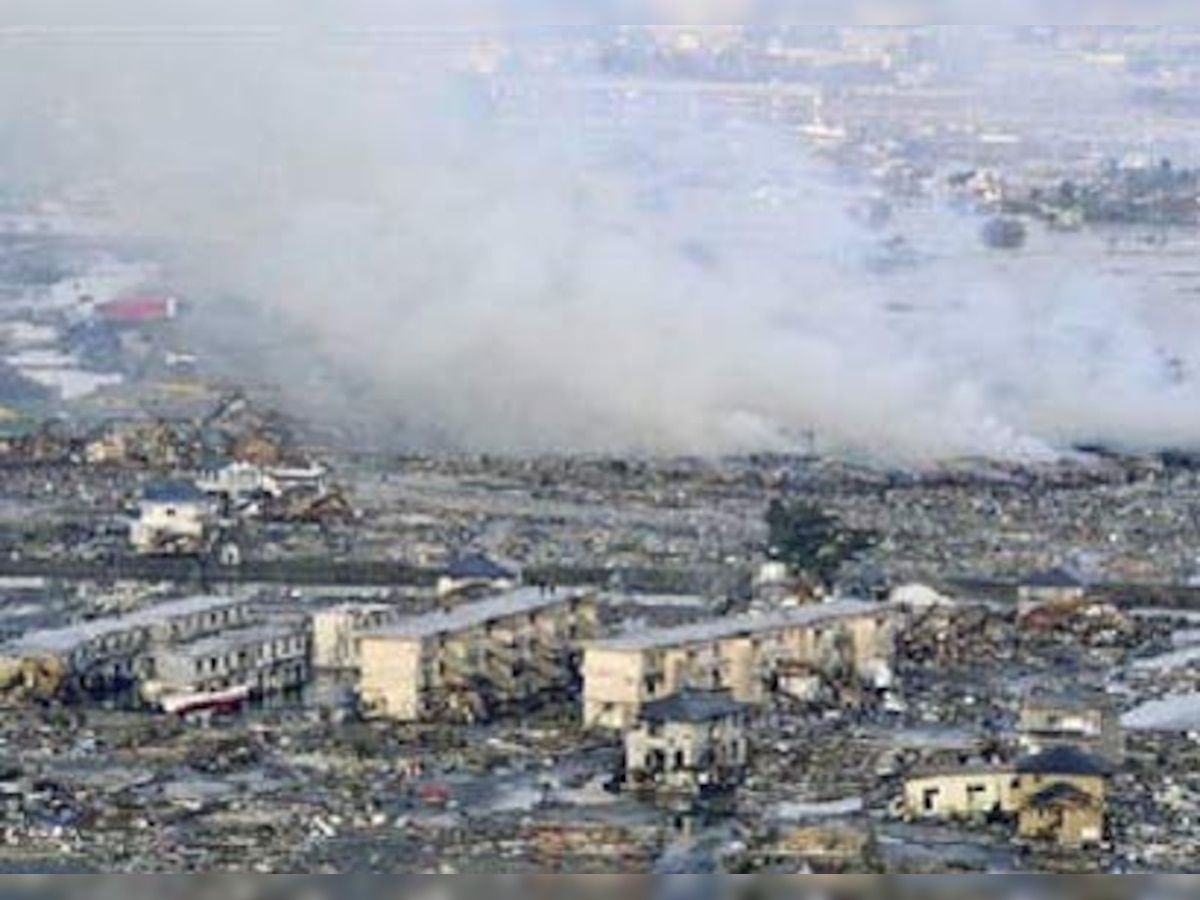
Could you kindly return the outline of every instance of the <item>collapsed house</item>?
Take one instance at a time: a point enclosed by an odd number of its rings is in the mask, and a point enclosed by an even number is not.
[[[770,615],[727,618],[673,628],[651,630],[589,643],[584,649],[584,721],[585,727],[622,730],[633,727],[645,705],[688,688],[729,691],[741,702],[758,705],[774,697],[782,674],[791,664],[808,663],[834,678],[872,679],[890,670],[894,644],[891,607],[852,600],[794,609]]]
[[[361,656],[360,699],[367,714],[402,721],[478,721],[508,708],[529,706],[550,695],[569,693],[576,688],[580,642],[596,637],[598,625],[597,597],[593,591],[525,588],[439,612],[401,620],[361,635],[359,642]]]
[[[1100,844],[1105,838],[1107,784],[1113,770],[1107,763],[1076,748],[1064,746],[1018,760],[1015,765],[984,765],[914,773],[905,783],[903,806],[906,817],[921,820],[1015,819],[1018,836],[1028,841],[1053,843],[1066,848]]]

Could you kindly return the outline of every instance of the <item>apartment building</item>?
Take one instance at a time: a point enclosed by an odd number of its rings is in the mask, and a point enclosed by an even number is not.
[[[380,629],[399,615],[396,606],[382,603],[347,603],[315,612],[312,617],[312,652],[314,668],[320,671],[339,672],[355,672],[361,668],[361,633]]]
[[[251,696],[265,696],[299,688],[309,682],[311,642],[308,631],[296,625],[269,622],[228,631],[188,643],[162,646],[153,656],[153,685],[149,693],[154,697],[222,691],[231,688],[245,688]]]
[[[128,687],[151,672],[153,647],[191,641],[243,626],[251,621],[251,607],[245,600],[215,596],[196,596],[149,607],[129,614],[95,619],[60,628],[31,632],[0,646],[0,667],[8,668],[31,662],[48,665],[61,674],[62,686],[97,692]]]
[[[734,617],[675,628],[654,629],[584,645],[584,726],[624,730],[634,726],[644,705],[686,689],[714,691],[727,689],[740,703],[763,704],[774,692],[782,670],[789,665],[807,663],[834,677],[871,677],[890,663],[893,653],[893,630],[890,606],[853,601],[842,601],[758,616]]]
[[[480,721],[510,708],[529,705],[554,692],[571,689],[576,684],[579,642],[596,637],[598,622],[596,595],[592,591],[525,588],[430,614],[404,619],[360,636],[360,699],[367,714],[404,721],[435,720]]]

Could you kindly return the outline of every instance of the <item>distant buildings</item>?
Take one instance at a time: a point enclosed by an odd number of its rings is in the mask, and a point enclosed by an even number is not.
[[[208,496],[194,484],[184,481],[159,481],[146,485],[138,505],[138,518],[131,524],[130,541],[135,551],[140,554],[193,553],[203,549],[214,520],[215,508]]]
[[[868,678],[889,667],[893,652],[893,636],[890,608],[878,604],[844,601],[766,615],[724,619],[676,628],[652,630],[587,644],[584,656],[584,724],[588,727],[626,730],[637,722],[643,706],[686,689],[729,690],[738,701],[759,705],[775,693],[782,670],[796,663],[808,663],[832,677]]]
[[[576,689],[579,643],[596,636],[598,617],[594,592],[525,588],[442,611],[399,621],[361,636],[360,698],[368,714],[404,721],[473,721],[485,719],[506,708],[527,706],[557,692]]]

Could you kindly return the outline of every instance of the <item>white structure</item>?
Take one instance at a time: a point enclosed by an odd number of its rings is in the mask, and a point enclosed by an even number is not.
[[[437,596],[445,596],[473,589],[483,589],[493,591],[511,591],[516,585],[516,574],[482,555],[472,554],[452,558],[437,581]]]
[[[215,514],[214,506],[208,497],[192,483],[178,481],[162,481],[145,486],[140,502],[138,519],[131,526],[130,537],[134,550],[141,554],[184,552],[196,552],[202,548]]]
[[[260,494],[271,493],[274,486],[262,468],[251,463],[239,462],[232,462],[219,469],[205,471],[197,481],[197,487],[205,493],[227,497],[235,500]]]
[[[349,672],[358,671],[361,666],[361,655],[360,632],[380,628],[397,617],[396,607],[386,604],[360,603],[356,604],[344,604],[316,612],[312,618],[313,646],[313,665],[316,670]]]

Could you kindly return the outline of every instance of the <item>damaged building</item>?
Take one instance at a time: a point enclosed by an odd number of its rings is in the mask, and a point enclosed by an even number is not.
[[[426,615],[400,620],[361,636],[360,698],[367,714],[403,721],[437,720],[479,720],[504,709],[530,705],[547,696],[573,691],[576,687],[579,643],[595,637],[598,629],[597,597],[593,591],[525,588]]]
[[[842,601],[759,616],[736,617],[665,629],[654,629],[587,644],[584,656],[584,723],[586,727],[624,730],[633,727],[645,705],[685,689],[728,690],[742,703],[763,704],[775,693],[782,670],[799,663],[815,664],[832,678],[874,678],[889,668],[893,651],[893,627],[890,607],[855,601]]]

